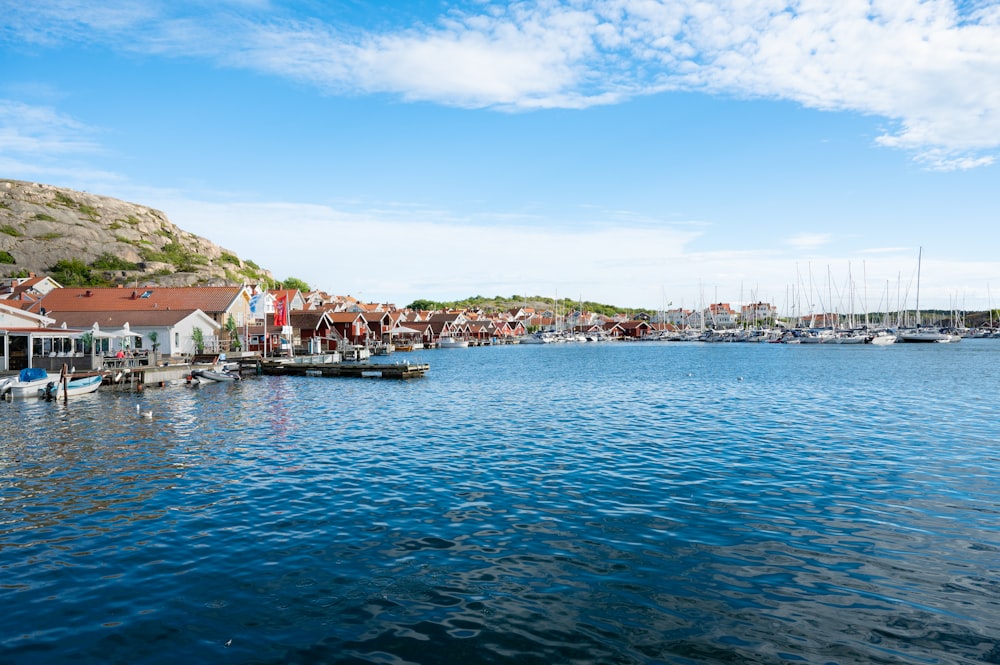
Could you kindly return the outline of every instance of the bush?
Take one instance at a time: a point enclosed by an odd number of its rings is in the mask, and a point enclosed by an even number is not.
[[[93,278],[90,268],[79,259],[62,259],[49,269],[51,277],[64,286],[84,286],[93,285]]]
[[[5,251],[0,251],[0,264],[14,264],[17,262],[14,258],[9,252]]]
[[[125,260],[120,257],[108,253],[104,253],[89,265],[94,269],[110,271],[125,270],[129,271],[139,269],[136,264]]]

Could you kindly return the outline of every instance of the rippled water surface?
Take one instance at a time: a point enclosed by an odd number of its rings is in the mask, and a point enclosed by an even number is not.
[[[1000,341],[967,340],[955,345],[809,347],[784,345],[594,344],[443,350],[394,356],[431,363],[427,377],[407,382],[367,379],[263,378],[232,384],[152,389],[141,395],[96,394],[61,403],[0,402],[0,662],[7,663],[881,663],[1000,663],[1000,375]],[[137,418],[137,402],[154,418]]]

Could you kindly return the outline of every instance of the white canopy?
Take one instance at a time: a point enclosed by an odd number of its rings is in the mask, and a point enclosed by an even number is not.
[[[127,321],[120,330],[114,330],[102,331],[98,323],[95,322],[89,332],[94,339],[114,339],[130,337],[141,338],[143,335],[131,331]]]

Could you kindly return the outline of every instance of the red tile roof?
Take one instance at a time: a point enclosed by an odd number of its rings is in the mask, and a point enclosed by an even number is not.
[[[45,296],[40,304],[49,313],[74,312],[140,311],[164,309],[177,310],[201,310],[210,316],[227,310],[244,287],[238,286],[208,287],[151,287],[135,288],[69,288],[55,289]]]
[[[67,312],[63,314],[55,314],[52,318],[56,319],[56,327],[65,322],[68,327],[89,328],[96,322],[102,328],[121,328],[127,322],[131,328],[144,327],[156,327],[171,326],[191,315],[195,310],[163,310],[152,311],[109,311]]]

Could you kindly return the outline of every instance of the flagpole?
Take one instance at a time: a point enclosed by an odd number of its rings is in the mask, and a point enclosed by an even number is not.
[[[245,322],[244,340],[243,344],[247,345],[247,349],[243,349],[241,344],[241,357],[243,354],[243,352],[249,352],[249,322],[250,316],[245,316],[244,320]],[[250,302],[250,298],[248,298],[246,303],[249,307]],[[247,284],[245,280],[243,283],[245,289]],[[252,307],[250,313],[252,316]],[[252,298],[252,293],[250,297]]]
[[[268,339],[267,330],[267,311],[268,293],[268,289],[264,288],[264,314],[263,321],[264,319],[263,329],[264,333],[263,340],[263,356],[266,360],[267,356]]]

